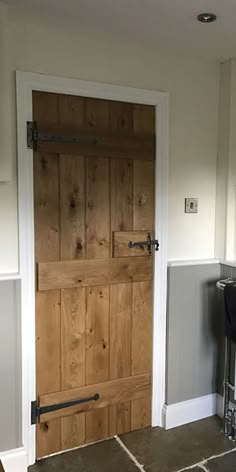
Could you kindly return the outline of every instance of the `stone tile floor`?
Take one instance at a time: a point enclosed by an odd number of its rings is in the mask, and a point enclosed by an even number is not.
[[[145,472],[189,472],[236,472],[236,443],[225,438],[221,430],[221,420],[217,417],[213,417],[166,431],[160,428],[148,428],[122,435],[118,438],[114,438],[70,452],[39,461],[33,466],[29,468],[29,472],[103,472],[138,472],[138,470]]]

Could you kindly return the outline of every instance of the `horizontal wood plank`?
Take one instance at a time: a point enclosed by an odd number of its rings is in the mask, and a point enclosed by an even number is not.
[[[124,231],[118,232],[113,232],[113,250],[112,248],[113,257],[121,257],[144,256],[149,256],[146,246],[141,246],[130,248],[128,245],[130,241],[134,242],[147,241],[147,235],[149,231]]]
[[[95,393],[99,393],[100,397],[99,400],[81,404],[60,410],[47,413],[41,415],[40,420],[41,423],[54,419],[68,416],[92,410],[139,399],[147,397],[151,392],[151,373],[145,373],[145,374],[114,380],[92,385],[40,396],[39,400],[40,406],[44,406],[52,404],[58,404],[62,402],[72,401],[80,398],[93,396]]]
[[[155,157],[155,135],[151,133],[133,133],[123,130],[112,130],[106,129],[102,130],[94,129],[86,129],[70,128],[63,126],[47,126],[37,123],[37,131],[39,134],[39,138],[35,145],[35,150],[39,152],[82,155],[98,157],[105,156],[112,158],[123,158],[127,159],[127,155],[131,159],[153,160]],[[63,136],[64,139],[54,139],[50,141],[46,138],[49,134],[60,137]],[[73,141],[73,138],[80,138],[80,142]],[[40,135],[44,135],[46,140],[40,139]],[[71,142],[68,141],[72,138]]]
[[[144,257],[137,257],[110,259],[100,259],[73,261],[63,261],[47,263],[38,263],[38,290],[41,291],[66,288],[81,287],[87,287],[111,284],[126,283],[151,280],[153,276],[152,271],[152,257],[142,256]]]

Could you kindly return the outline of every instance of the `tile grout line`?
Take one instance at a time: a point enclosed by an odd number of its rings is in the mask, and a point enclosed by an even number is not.
[[[220,454],[211,456],[210,457],[192,465],[187,467],[182,468],[176,472],[184,472],[188,470],[191,471],[192,468],[198,467],[206,471],[204,472],[209,472],[209,471],[206,467],[207,462],[217,458],[223,457],[233,452],[236,452],[236,447],[234,448],[233,448]]]
[[[114,436],[114,440],[115,438],[116,440],[121,447],[126,453],[136,466],[140,471],[145,472],[144,467],[144,465],[140,464],[136,458],[126,446],[123,442],[119,437],[120,436]]]
[[[208,468],[204,465],[203,464],[199,464],[198,467],[198,468],[203,470],[205,472],[210,472]]]

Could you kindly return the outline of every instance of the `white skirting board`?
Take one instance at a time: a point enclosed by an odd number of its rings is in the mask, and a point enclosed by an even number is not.
[[[206,418],[212,416],[217,415],[223,419],[223,412],[224,408],[223,401],[223,396],[217,393],[182,402],[170,405],[165,405],[163,409],[164,423],[164,428],[169,429],[176,427]],[[230,409],[236,405],[230,402]]]
[[[5,472],[27,472],[27,456],[26,452],[24,448],[16,448],[18,449],[8,451],[1,453],[0,454],[0,458],[2,462]]]
[[[190,400],[170,405],[165,405],[163,410],[165,428],[169,429],[189,423],[217,414],[217,394],[211,394],[209,395]]]

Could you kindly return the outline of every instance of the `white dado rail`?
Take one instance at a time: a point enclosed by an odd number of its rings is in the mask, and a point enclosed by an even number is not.
[[[214,259],[208,259],[184,260],[168,260],[168,267],[173,267],[190,266],[199,265],[218,264],[220,263],[224,264],[224,262],[223,262],[218,259],[212,258]]]
[[[18,273],[10,273],[8,274],[0,274],[0,282],[3,281],[12,281],[19,280],[21,279],[21,275]]]

